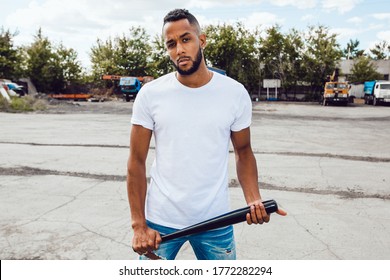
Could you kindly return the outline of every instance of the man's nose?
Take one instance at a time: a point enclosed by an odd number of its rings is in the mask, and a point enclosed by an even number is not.
[[[181,43],[177,43],[176,48],[176,50],[177,54],[181,54],[184,53],[184,48],[182,44]]]

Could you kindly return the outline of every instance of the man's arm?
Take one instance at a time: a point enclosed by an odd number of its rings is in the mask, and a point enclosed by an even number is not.
[[[127,190],[131,213],[132,227],[134,231],[132,246],[134,251],[141,254],[157,249],[161,242],[161,238],[158,232],[147,227],[145,216],[145,203],[147,186],[146,171],[146,160],[152,135],[152,131],[139,125],[133,125],[131,130],[130,145],[130,152],[127,167]]]
[[[269,222],[270,218],[263,205],[258,185],[258,173],[256,160],[252,150],[250,138],[250,129],[249,127],[239,131],[230,133],[235,153],[237,174],[239,182],[242,187],[247,204],[251,206],[251,214],[247,214],[247,224]],[[277,213],[281,215],[287,214],[282,210],[278,210]]]

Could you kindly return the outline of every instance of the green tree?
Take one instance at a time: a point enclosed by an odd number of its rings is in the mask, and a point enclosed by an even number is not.
[[[237,80],[246,86],[247,90],[253,93],[258,91],[259,68],[260,62],[259,57],[257,36],[257,32],[251,32],[244,28],[243,23],[238,23],[234,25],[226,25],[228,24],[214,26],[212,25],[206,27],[205,32],[208,38],[205,50],[205,58],[209,65],[215,67],[223,69],[226,71],[227,75]]]
[[[357,82],[361,82],[373,80],[378,80],[384,77],[381,74],[377,72],[375,67],[372,62],[370,58],[363,56],[360,57],[354,60],[354,64],[351,70],[351,74],[349,78],[349,81],[353,83]]]
[[[114,59],[115,64],[118,68],[120,75],[135,76],[144,76],[148,74],[149,66],[151,60],[149,59],[151,54],[151,47],[149,43],[150,38],[145,29],[140,27],[132,27],[128,36],[124,35],[115,39],[116,45],[116,49]]]
[[[37,33],[34,37],[34,42],[30,46],[26,47],[27,60],[26,62],[27,70],[27,74],[31,79],[38,91],[43,92],[48,92],[52,91],[52,85],[51,81],[53,77],[59,73],[52,73],[52,68],[53,56],[52,45],[48,38],[43,36],[42,30],[40,28]]]
[[[298,84],[306,74],[305,70],[303,66],[303,56],[305,45],[303,40],[303,36],[298,30],[293,29],[285,36],[284,45],[284,58],[285,62],[283,72],[284,70],[284,83],[283,87],[287,92],[292,90],[292,88],[297,86]],[[294,89],[294,94],[296,93]]]
[[[104,41],[97,39],[97,44],[91,48],[91,54],[92,70],[95,80],[100,80],[101,76],[105,74],[128,76],[141,76],[150,75],[151,69],[153,62],[151,58],[152,48],[149,41],[150,39],[144,28],[138,27],[131,27],[128,35],[125,35]]]
[[[19,78],[22,74],[22,69],[21,67],[22,59],[21,55],[19,51],[13,44],[13,38],[17,35],[17,31],[13,33],[8,30],[6,30],[2,27],[0,31],[0,77],[5,78],[14,79]]]
[[[321,25],[317,26],[309,26],[308,36],[306,40],[305,49],[306,50],[303,56],[303,65],[305,69],[306,77],[302,77],[304,81],[310,83],[313,89],[313,93],[319,93],[322,89],[326,80],[327,75],[331,75],[336,67],[337,61],[341,58],[342,52],[337,41],[337,35],[330,33],[329,28]]]
[[[62,43],[57,47],[53,48],[52,57],[48,66],[49,72],[48,79],[51,91],[58,92],[62,92],[71,87],[77,86],[81,82],[82,78],[82,72],[83,70],[76,51],[71,48],[66,48]]]
[[[26,72],[36,87],[38,91],[47,93],[52,92],[58,93],[64,91],[69,86],[80,81],[82,77],[82,68],[80,63],[77,58],[77,52],[73,49],[65,47],[62,43],[57,47],[53,46],[47,37],[44,36],[40,28],[34,38],[34,42],[29,46],[25,47],[26,65]]]
[[[120,74],[115,64],[115,49],[114,44],[111,37],[104,42],[98,38],[96,43],[97,45],[92,47],[90,56],[91,60],[92,68],[92,75],[96,81],[100,81],[102,74],[109,74],[118,75]]]
[[[266,36],[261,39],[261,46],[260,48],[261,60],[264,64],[265,78],[280,79],[282,88],[283,88],[287,98],[288,91],[300,81],[300,76],[303,72],[302,63],[302,55],[304,48],[304,43],[302,39],[302,35],[295,29],[290,30],[288,34],[283,34],[280,30],[280,26],[276,25],[271,27],[266,30]]]
[[[162,35],[155,35],[155,36],[152,42],[151,62],[150,65],[150,75],[155,76],[153,77],[158,77],[171,72],[175,70],[174,69],[172,62],[171,62],[168,54],[167,53],[163,37]]]
[[[388,59],[390,58],[390,43],[384,40],[379,43],[375,44],[375,46],[371,49],[370,50],[373,55],[373,59],[377,60]]]
[[[346,48],[342,50],[343,54],[343,57],[349,60],[350,59],[354,59],[360,57],[364,55],[364,50],[359,49],[360,42],[357,39],[355,40],[350,39],[350,40],[347,44]]]
[[[83,68],[80,61],[78,59],[78,53],[72,48],[67,48],[61,43],[56,49],[55,58],[58,62],[59,67],[64,81],[65,87],[67,87],[80,84],[83,79]]]
[[[283,50],[285,42],[284,36],[280,30],[280,26],[276,25],[271,27],[266,30],[266,36],[260,40],[261,47],[260,48],[260,57],[265,66],[265,78],[271,79],[275,79],[277,78],[283,80],[284,76],[283,63]]]

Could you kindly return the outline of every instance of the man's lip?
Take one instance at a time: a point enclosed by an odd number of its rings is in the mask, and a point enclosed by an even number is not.
[[[177,62],[180,63],[187,62],[191,59],[188,57],[182,57],[178,59]]]

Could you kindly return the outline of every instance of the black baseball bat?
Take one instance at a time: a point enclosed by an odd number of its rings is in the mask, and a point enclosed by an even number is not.
[[[209,230],[215,229],[245,221],[246,219],[246,214],[250,212],[250,205],[221,215],[199,223],[193,225],[179,230],[170,234],[164,235],[161,236],[163,242],[177,238],[194,234],[202,232]],[[278,207],[277,203],[273,200],[268,200],[262,202],[264,206],[267,213],[270,214],[277,211]]]

